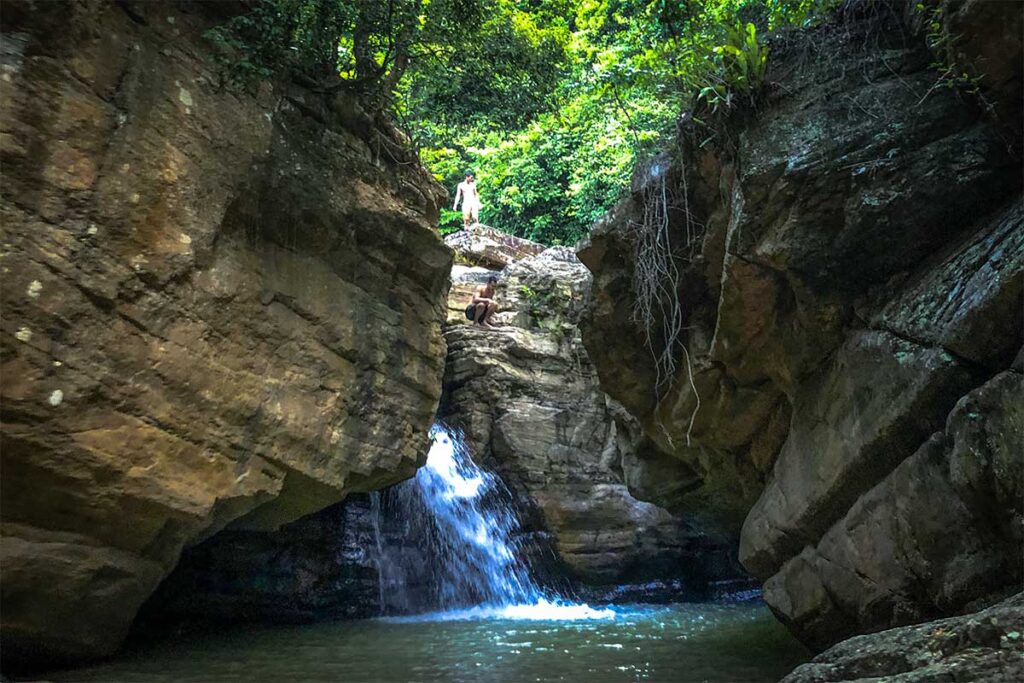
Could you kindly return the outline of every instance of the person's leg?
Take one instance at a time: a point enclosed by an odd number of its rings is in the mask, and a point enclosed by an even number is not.
[[[492,327],[492,319],[497,309],[496,303],[492,303],[487,305],[486,314],[484,318],[484,326],[488,327]]]
[[[475,320],[476,324],[480,326],[484,326],[488,308],[487,304],[482,303],[477,305],[476,312]]]
[[[471,216],[471,224],[479,224],[479,206],[475,204],[471,208],[470,212]]]
[[[471,208],[464,203],[463,208],[463,217],[464,229],[468,229],[471,223]]]

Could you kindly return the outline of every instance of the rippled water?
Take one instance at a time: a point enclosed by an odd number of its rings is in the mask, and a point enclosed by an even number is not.
[[[574,683],[602,683],[635,681],[740,683],[775,681],[809,656],[761,604],[688,604],[665,606],[626,605],[587,613],[547,613],[564,619],[547,619],[539,611],[466,610],[437,614],[289,627],[235,630],[188,639],[170,640],[127,653],[108,665],[48,675],[47,680],[140,683],[304,682],[315,683],[493,682],[570,681]]]

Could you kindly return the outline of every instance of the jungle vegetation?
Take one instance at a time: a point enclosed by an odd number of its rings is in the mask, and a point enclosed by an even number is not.
[[[467,169],[475,173],[483,202],[481,221],[508,232],[549,244],[573,244],[620,198],[637,159],[656,150],[673,133],[678,115],[703,100],[710,107],[729,107],[760,87],[767,55],[764,37],[778,28],[811,24],[838,0],[250,0],[243,11],[209,32],[230,86],[253,87],[263,80],[289,75],[324,90],[350,90],[369,111],[388,112],[410,137],[426,167],[452,191]],[[447,210],[442,214],[442,232],[462,226],[459,215]]]

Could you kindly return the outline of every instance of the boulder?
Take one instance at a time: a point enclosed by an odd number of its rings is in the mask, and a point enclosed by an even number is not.
[[[479,266],[492,269],[500,269],[526,257],[538,255],[546,249],[543,245],[502,232],[494,228],[477,223],[466,229],[445,236],[445,243],[456,252],[459,263],[474,266]]]
[[[994,683],[1010,683],[1024,678],[1024,594],[1019,594],[977,613],[953,617],[851,638],[836,645],[786,676],[780,683],[837,683],[872,680],[882,680],[903,683],[930,683],[934,681],[990,681]]]
[[[780,568],[765,586],[766,599],[780,617],[807,642],[820,647],[855,634],[920,621],[956,612],[998,595],[1024,581],[1020,558],[1024,485],[1024,376],[1006,371],[962,398],[950,415],[944,431],[936,434],[862,497],[822,537]],[[805,591],[803,585],[819,585],[821,590]]]

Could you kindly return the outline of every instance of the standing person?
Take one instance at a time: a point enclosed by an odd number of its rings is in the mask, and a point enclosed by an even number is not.
[[[491,320],[498,307],[494,298],[496,285],[498,278],[492,275],[488,277],[486,284],[478,288],[471,302],[466,309],[466,317],[482,327],[492,329]]]
[[[466,172],[464,181],[458,185],[453,210],[457,210],[460,199],[462,199],[462,211],[463,215],[464,229],[468,229],[472,222],[474,224],[479,222],[479,217],[480,201],[473,173],[468,171]]]

